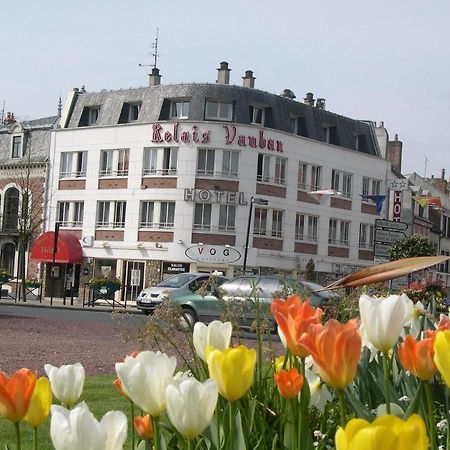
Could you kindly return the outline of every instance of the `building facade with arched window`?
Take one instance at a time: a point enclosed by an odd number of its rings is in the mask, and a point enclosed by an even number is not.
[[[326,110],[324,101],[308,93],[303,101],[297,101],[289,88],[277,95],[255,89],[253,73],[246,71],[243,86],[230,85],[228,64],[221,62],[216,84],[197,84],[161,85],[158,69],[152,71],[149,87],[92,93],[76,89],[69,94],[61,119],[61,127],[52,132],[52,153],[49,183],[52,197],[48,206],[49,230],[58,222],[62,230],[77,235],[83,248],[82,272],[88,277],[104,273],[116,275],[134,292],[171,274],[186,271],[221,271],[230,276],[242,271],[244,264],[253,272],[301,274],[310,258],[314,261],[319,281],[330,281],[355,269],[373,264],[374,219],[386,216],[387,204],[377,205],[366,196],[383,194],[394,175],[376,138],[375,124],[351,119]]]

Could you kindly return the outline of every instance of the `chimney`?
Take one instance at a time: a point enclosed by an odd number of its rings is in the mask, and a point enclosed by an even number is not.
[[[154,67],[149,75],[149,86],[157,86],[161,84],[161,80],[162,76],[159,73],[159,69],[155,67]]]
[[[400,173],[402,168],[402,142],[398,140],[398,136],[396,133],[395,136],[394,141],[388,141],[387,149],[386,154],[386,159],[391,162],[393,169]]]
[[[246,71],[245,72],[245,76],[241,78],[243,78],[243,86],[249,88],[254,88],[255,82],[255,78],[253,75],[253,71],[249,70],[248,70]]]
[[[218,73],[216,83],[219,84],[229,84],[230,76],[231,69],[228,68],[228,63],[224,61],[220,63],[220,67],[217,69]]]
[[[14,115],[15,114],[11,112],[7,112],[6,119],[4,120],[5,124],[11,124],[16,122],[16,120]]]
[[[319,109],[325,110],[326,108],[326,99],[324,98],[318,98],[316,102],[316,108]]]
[[[304,103],[310,106],[314,106],[315,102],[314,98],[314,94],[312,93],[306,93],[306,95],[304,99]]]
[[[284,89],[280,96],[287,98],[291,100],[294,100],[296,97],[292,90],[288,89]]]
[[[442,181],[443,180],[445,180],[445,168],[443,168],[441,174]]]

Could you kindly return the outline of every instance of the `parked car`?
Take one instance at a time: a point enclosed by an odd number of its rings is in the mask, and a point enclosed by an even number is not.
[[[223,316],[232,315],[238,320],[239,325],[243,328],[250,328],[256,317],[256,304],[258,304],[260,317],[268,316],[272,328],[276,328],[270,313],[270,304],[273,298],[279,297],[283,298],[292,293],[298,293],[304,297],[309,297],[313,306],[317,307],[322,306],[332,298],[339,298],[339,294],[334,291],[324,290],[323,286],[306,281],[272,276],[254,275],[256,276],[242,276],[223,283],[218,289],[212,285],[203,292],[191,292],[186,295],[178,296],[172,299],[181,306],[186,317],[192,326],[196,321],[209,322]]]
[[[173,300],[181,296],[190,295],[197,291],[210,280],[215,286],[219,286],[229,279],[219,275],[218,276],[207,273],[181,273],[169,277],[153,287],[146,288],[141,291],[136,300],[136,307],[146,314],[150,314],[162,301],[168,299]]]

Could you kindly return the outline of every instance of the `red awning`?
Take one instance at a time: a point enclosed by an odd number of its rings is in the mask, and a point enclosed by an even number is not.
[[[83,257],[82,250],[78,237],[68,232],[60,232],[58,233],[57,250],[55,254],[55,263],[73,263],[78,264],[82,262]],[[53,262],[53,255],[54,235],[54,231],[48,231],[38,237],[31,250],[31,259],[36,261],[45,262]]]

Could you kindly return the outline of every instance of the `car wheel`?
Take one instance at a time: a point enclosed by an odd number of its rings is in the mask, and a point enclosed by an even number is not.
[[[198,321],[197,316],[194,310],[188,307],[183,307],[182,309],[183,313],[181,317],[180,318],[179,326],[181,330],[188,331],[192,330],[196,322]]]

